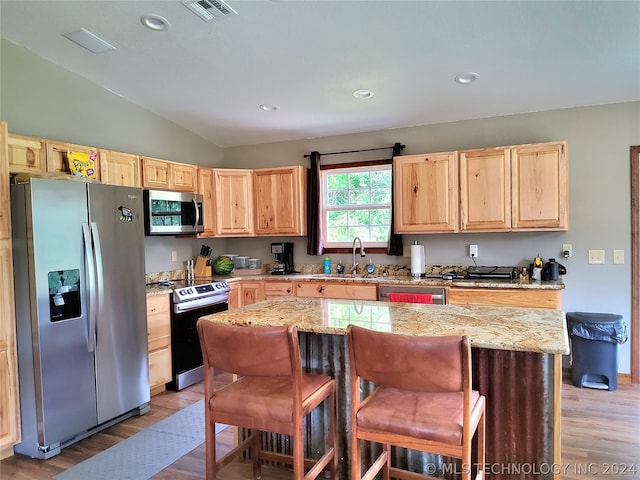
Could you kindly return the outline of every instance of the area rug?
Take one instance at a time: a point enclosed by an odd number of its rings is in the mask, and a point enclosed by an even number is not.
[[[203,443],[205,439],[204,402],[200,400],[165,419],[132,436],[55,476],[55,480],[147,480]],[[228,426],[220,424],[216,426],[217,433]]]

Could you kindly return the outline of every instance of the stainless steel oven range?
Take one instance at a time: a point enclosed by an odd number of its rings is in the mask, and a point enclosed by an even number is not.
[[[227,310],[230,287],[225,281],[180,286],[176,286],[173,291],[171,306],[171,343],[172,365],[172,381],[167,384],[167,388],[179,391],[203,380],[203,360],[196,327],[196,322],[200,317]]]

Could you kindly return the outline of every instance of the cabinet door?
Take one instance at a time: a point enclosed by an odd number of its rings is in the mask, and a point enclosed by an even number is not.
[[[0,240],[6,240],[10,241],[11,235],[10,204],[9,169],[8,162],[9,155],[7,126],[6,122],[0,122]]]
[[[163,160],[146,157],[140,157],[142,165],[142,184],[144,188],[157,189],[162,189],[166,190],[170,189],[170,180],[169,163]]]
[[[395,213],[395,233],[420,233],[453,232],[458,231],[458,175],[457,152],[414,155],[394,158],[394,191]]]
[[[215,229],[216,236],[253,236],[253,212],[252,189],[252,170],[228,169],[214,169],[214,195],[216,208]]]
[[[332,282],[297,282],[296,287],[296,292],[298,297],[326,298],[363,300],[377,300],[377,286],[370,284],[364,284],[340,282],[330,283]]]
[[[119,152],[106,150],[100,150],[100,159],[101,179],[102,183],[114,185],[137,187],[141,187],[141,177],[140,160],[138,155]]]
[[[8,148],[8,164],[9,172],[13,173],[42,174],[45,170],[45,165],[46,151],[43,143],[39,139],[17,135],[9,134],[7,138]]]
[[[506,148],[492,148],[460,152],[460,217],[461,231],[505,231],[511,228],[511,189],[510,150]]]
[[[265,293],[266,299],[279,298],[285,296],[296,296],[296,291],[294,283],[290,281],[275,281],[265,280]]]
[[[228,302],[228,308],[231,309],[239,308],[241,305],[240,299],[240,295],[241,287],[239,283],[230,283],[230,288]]]
[[[242,307],[248,305],[262,301],[266,299],[265,292],[264,281],[241,281],[240,299],[242,303]]]
[[[307,168],[300,166],[269,169],[258,169],[253,171],[253,190],[255,213],[255,235],[306,235],[306,198]]]
[[[19,442],[21,437],[20,430],[20,422],[17,359],[14,306],[12,263],[11,245],[10,240],[0,240],[0,421],[0,458],[12,453],[12,446]],[[0,208],[8,207],[8,202],[2,202]],[[8,183],[8,179],[4,178],[4,183]]]
[[[555,142],[551,143],[526,145],[513,147],[511,151],[512,187],[512,225],[514,229],[527,230],[567,230],[569,225],[568,204],[568,171],[567,148],[566,142]]]
[[[171,364],[171,345],[170,306],[169,295],[147,296],[147,319],[149,362],[149,379],[151,394],[154,395],[165,390],[165,384],[170,381],[172,377]]]
[[[213,170],[210,168],[197,167],[197,193],[203,196],[203,221],[204,231],[197,236],[201,237],[214,237],[215,207],[213,177]]]
[[[169,172],[170,186],[171,190],[190,192],[196,193],[196,166],[169,162]]]
[[[49,141],[46,141],[46,170],[48,173],[61,174],[71,174],[67,156],[68,151],[84,153],[90,155],[93,153],[97,153],[97,148],[69,143],[61,143]],[[100,171],[99,158],[96,158],[95,173],[95,179],[100,180]]]

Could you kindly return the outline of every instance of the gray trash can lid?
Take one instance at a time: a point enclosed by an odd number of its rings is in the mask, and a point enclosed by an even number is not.
[[[577,312],[576,312],[567,312],[566,315],[567,320],[580,322],[587,323],[607,323],[616,322],[622,319],[622,315],[606,313]]]
[[[579,337],[591,340],[602,341],[621,344],[628,340],[628,334],[626,325],[621,315],[601,313],[579,312],[571,312],[566,314],[569,335],[573,335]]]

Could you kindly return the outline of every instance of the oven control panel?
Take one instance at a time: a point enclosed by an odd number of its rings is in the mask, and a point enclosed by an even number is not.
[[[178,288],[174,290],[174,301],[179,302],[217,295],[226,295],[230,290],[228,283],[224,281],[215,282],[209,283]]]

